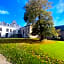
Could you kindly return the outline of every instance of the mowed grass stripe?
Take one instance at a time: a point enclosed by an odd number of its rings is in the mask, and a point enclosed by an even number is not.
[[[40,45],[40,48],[45,52],[43,53],[50,55],[48,56],[53,57],[60,60],[64,60],[64,42],[62,41],[55,41],[57,42],[52,44],[50,43],[51,44],[46,44]]]

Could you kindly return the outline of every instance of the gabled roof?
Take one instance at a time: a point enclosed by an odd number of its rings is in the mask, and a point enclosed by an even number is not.
[[[17,28],[22,27],[20,26],[15,22],[17,21],[13,21],[11,24],[7,23],[6,24],[3,20],[3,22],[0,22],[0,25],[4,26],[15,27],[19,27]]]

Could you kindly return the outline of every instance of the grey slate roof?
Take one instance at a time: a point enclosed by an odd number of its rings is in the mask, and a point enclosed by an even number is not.
[[[62,26],[55,26],[56,29],[61,29],[59,30],[64,31],[64,25],[60,25]]]
[[[6,24],[3,20],[3,22],[0,22],[0,25],[12,27],[21,27],[15,22],[17,21],[13,21],[11,24],[7,23]]]

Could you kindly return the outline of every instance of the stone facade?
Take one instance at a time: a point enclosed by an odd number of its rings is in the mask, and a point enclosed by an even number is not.
[[[23,38],[37,38],[39,36],[37,35],[35,36],[31,35],[32,31],[32,25],[28,25],[21,28],[21,33]]]
[[[18,37],[25,38],[30,38],[28,37],[32,38],[36,38],[38,36],[33,36],[31,35],[32,31],[32,25],[29,25],[22,27],[17,24],[16,21],[14,21],[10,24],[4,22],[0,22],[0,37],[5,37],[3,38],[7,37],[5,38],[11,37],[9,38],[13,37],[11,38],[17,38],[15,37],[20,38]]]
[[[30,36],[27,35],[30,33],[30,26],[25,26],[21,28],[21,32],[22,36],[23,37],[25,38]]]
[[[4,22],[0,22],[0,37],[11,37],[11,35],[16,34],[17,34],[20,27],[16,22],[17,21],[14,21],[10,24]]]
[[[31,35],[32,29],[32,25],[28,25],[26,26],[21,28],[21,31],[22,37],[27,38],[28,37],[33,38],[37,38],[39,36],[37,35],[35,36]],[[63,38],[64,40],[64,25],[60,26],[55,26],[56,29],[60,29],[59,36]]]

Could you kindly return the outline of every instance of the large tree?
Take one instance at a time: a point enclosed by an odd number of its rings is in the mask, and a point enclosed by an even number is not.
[[[51,13],[51,12],[48,11],[49,8],[51,8],[51,3],[47,1],[49,0],[29,0],[27,4],[26,2],[25,9],[26,11],[24,15],[24,20],[28,23],[26,24],[32,23],[33,26],[32,33],[34,35],[38,34],[40,36],[40,40],[41,40],[49,36],[57,35],[57,32],[56,32],[54,27],[53,24]],[[36,20],[37,19],[39,20]]]

